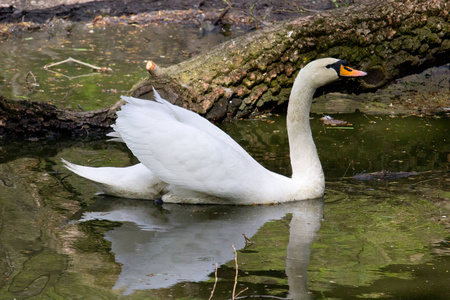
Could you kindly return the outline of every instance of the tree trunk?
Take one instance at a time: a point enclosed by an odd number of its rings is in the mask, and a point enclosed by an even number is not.
[[[369,75],[364,80],[352,81],[345,85],[346,89],[357,92],[377,89],[399,77],[420,72],[426,68],[446,64],[450,55],[450,33],[449,14],[450,6],[448,0],[382,0],[329,11],[272,26],[227,42],[206,53],[184,62],[161,70],[154,75],[140,81],[129,91],[132,96],[151,99],[152,85],[169,101],[199,113],[215,121],[249,116],[253,112],[269,111],[287,102],[292,83],[300,68],[312,60],[322,57],[334,57],[348,60],[352,66],[368,71]],[[115,118],[114,112],[120,106],[120,102],[110,108],[89,112],[66,111],[47,104],[22,101],[9,101],[0,97],[0,134],[30,132],[38,135],[57,134],[93,134],[106,131]],[[344,85],[331,85],[328,90],[338,91]]]
[[[176,104],[195,111],[213,120],[219,120],[246,116],[255,111],[265,111],[270,110],[286,102],[293,82],[300,68],[314,59],[324,57],[334,57],[348,60],[351,65],[366,71],[370,74],[366,78],[345,85],[347,89],[358,92],[377,89],[397,78],[411,74],[418,73],[431,66],[443,65],[449,61],[450,47],[449,0],[413,0],[409,1],[385,0],[374,1],[356,6],[328,11],[276,25],[222,44],[210,52],[162,70],[160,76],[153,76],[138,83],[131,91],[133,96],[144,97],[151,89],[151,85],[162,92],[162,96]],[[335,90],[344,85],[333,85],[327,89]]]

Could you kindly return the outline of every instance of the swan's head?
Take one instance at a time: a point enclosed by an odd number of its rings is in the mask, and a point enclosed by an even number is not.
[[[349,78],[366,76],[368,74],[365,72],[356,70],[349,67],[347,61],[333,58],[325,58],[321,59],[315,60],[308,64],[301,70],[301,74],[305,74],[313,87],[318,88],[335,81],[341,78]]]

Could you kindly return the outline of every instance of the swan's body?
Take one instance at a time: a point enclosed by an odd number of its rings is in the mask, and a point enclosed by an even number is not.
[[[64,161],[66,168],[98,184],[103,192],[110,195],[129,198],[154,199],[163,196],[163,202],[190,203],[249,204],[265,204],[319,198],[323,196],[325,185],[324,175],[312,136],[309,121],[310,104],[316,89],[343,76],[349,77],[364,76],[364,72],[353,70],[347,67],[346,61],[329,58],[313,61],[302,69],[294,82],[289,101],[287,121],[291,160],[293,174],[291,178],[277,174],[266,169],[257,162],[238,144],[224,132],[204,118],[192,112],[164,101],[155,90],[155,102],[129,97],[122,97],[127,103],[118,114],[114,130],[109,136],[125,143],[141,163],[127,168],[95,168],[80,166]]]

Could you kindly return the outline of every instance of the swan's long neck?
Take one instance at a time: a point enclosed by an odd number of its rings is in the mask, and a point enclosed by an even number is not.
[[[292,178],[300,183],[308,185],[320,183],[324,185],[324,177],[321,165],[312,136],[309,118],[311,104],[313,96],[317,88],[311,84],[309,80],[309,75],[306,70],[302,70],[297,77],[294,83],[289,100],[287,118],[287,127],[289,139],[290,153],[292,169]]]

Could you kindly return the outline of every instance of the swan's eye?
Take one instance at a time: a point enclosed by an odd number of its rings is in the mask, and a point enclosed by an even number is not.
[[[328,64],[326,67],[327,69],[328,67],[328,69],[332,67],[332,64]]]

